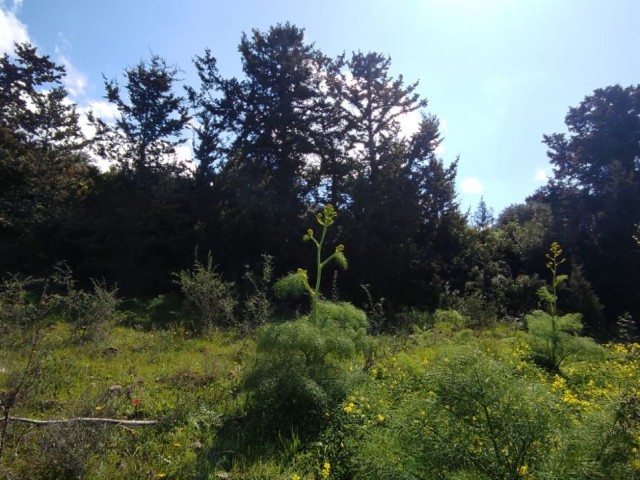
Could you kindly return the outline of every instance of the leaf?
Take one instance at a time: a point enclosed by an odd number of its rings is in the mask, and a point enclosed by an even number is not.
[[[334,254],[334,258],[336,262],[339,266],[345,270],[349,269],[348,268],[348,262],[343,252],[341,251],[336,251]]]
[[[546,302],[551,303],[555,301],[556,299],[554,295],[549,291],[546,285],[542,286],[538,289],[537,293],[540,299]]]

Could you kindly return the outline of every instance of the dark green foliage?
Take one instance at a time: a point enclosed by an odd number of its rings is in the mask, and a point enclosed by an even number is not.
[[[367,322],[365,313],[348,303],[336,303],[319,301],[317,320],[307,315],[285,323],[268,325],[258,330],[257,342],[259,365],[247,378],[245,386],[252,394],[251,409],[252,417],[261,428],[265,439],[273,440],[278,432],[287,433],[293,431],[305,439],[316,434],[326,419],[325,414],[339,401],[353,385],[354,377],[343,361],[355,358],[369,349],[371,340],[366,336]]]
[[[620,315],[616,323],[617,330],[616,335],[617,339],[622,342],[637,342],[640,338],[640,333],[637,324],[628,312]]]
[[[582,101],[579,106],[570,109],[565,119],[569,133],[548,135],[543,138],[549,149],[548,155],[555,168],[553,181],[538,193],[537,198],[549,204],[554,212],[554,231],[583,267],[585,275],[604,304],[609,326],[613,324],[617,316],[627,310],[636,318],[640,310],[640,297],[636,294],[640,288],[640,277],[636,274],[640,267],[640,257],[632,237],[639,215],[637,206],[640,200],[640,85],[624,87],[616,85],[596,90]]]
[[[0,272],[7,270],[41,274],[61,257],[70,244],[64,235],[72,218],[79,213],[77,208],[92,187],[91,171],[86,156],[81,151],[85,143],[79,127],[75,106],[67,102],[67,93],[63,86],[64,68],[54,63],[46,56],[38,55],[36,48],[27,44],[15,45],[14,56],[3,55],[0,59]]]
[[[67,93],[62,84],[65,71],[63,67],[52,62],[48,56],[39,56],[35,47],[25,43],[15,45],[14,57],[5,53],[0,59],[0,132],[3,148],[33,148],[37,150],[57,150],[63,152],[77,151],[84,143],[74,105],[65,102]]]
[[[229,260],[229,264],[243,265],[248,260],[253,262],[257,253],[267,251],[274,254],[285,264],[293,263],[300,248],[284,247],[281,238],[292,239],[301,228],[301,218],[306,209],[305,201],[311,187],[305,176],[306,155],[314,152],[311,136],[313,131],[311,110],[313,101],[319,94],[314,88],[314,79],[324,60],[320,53],[304,41],[304,31],[288,23],[269,28],[266,32],[254,30],[251,35],[243,35],[239,47],[244,75],[243,79],[221,79],[215,68],[214,59],[208,54],[195,60],[204,85],[201,94],[216,96],[214,100],[198,107],[207,120],[199,134],[201,154],[210,173],[215,170],[211,188],[218,203],[218,216],[211,220],[220,227],[224,241],[214,249]],[[228,141],[222,158],[217,159],[213,152],[208,153],[207,146],[216,142],[221,133]]]
[[[179,138],[189,119],[184,99],[173,92],[177,81],[178,69],[167,65],[163,59],[153,54],[148,62],[141,61],[136,65],[125,70],[124,96],[116,80],[105,80],[106,99],[117,107],[119,115],[114,125],[107,124],[103,120],[91,117],[98,131],[95,144],[97,155],[117,163],[122,172],[133,179],[138,187],[147,187],[154,183],[154,176],[180,173],[183,167],[175,160],[175,147],[186,140]]]
[[[473,215],[473,223],[475,227],[481,230],[485,230],[493,225],[495,221],[492,209],[487,206],[485,200],[484,202],[484,197],[481,197],[476,210]]]
[[[582,322],[587,328],[587,333],[592,336],[599,338],[606,338],[607,334],[606,324],[603,310],[604,309],[592,287],[591,283],[585,277],[583,268],[577,264],[573,269],[566,283],[562,285],[560,290],[561,294],[559,306],[562,311],[577,312],[582,315]]]

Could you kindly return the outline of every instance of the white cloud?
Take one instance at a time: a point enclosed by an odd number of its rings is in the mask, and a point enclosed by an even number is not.
[[[59,60],[61,64],[65,67],[66,74],[63,80],[63,83],[70,95],[76,98],[83,96],[84,94],[87,83],[86,76],[72,65],[69,59],[66,55],[60,55]]]
[[[100,118],[108,122],[112,121],[117,117],[118,111],[116,105],[105,100],[91,100],[85,103],[87,105],[80,110],[84,112],[92,111],[96,117]]]
[[[461,191],[466,194],[482,194],[484,191],[484,187],[482,183],[478,178],[474,177],[467,177],[461,181],[460,187]]]
[[[21,1],[14,1],[10,8],[6,8],[5,2],[0,3],[0,54],[11,53],[13,50],[14,43],[19,43],[30,42],[29,36],[25,25],[17,19],[15,13],[22,3]]]
[[[404,136],[409,137],[419,131],[420,123],[422,118],[420,112],[416,110],[405,114],[397,118],[399,123],[401,132]]]
[[[91,139],[95,136],[96,131],[95,127],[88,122],[87,115],[89,112],[93,112],[94,116],[108,123],[113,123],[117,115],[118,111],[116,106],[104,100],[91,100],[85,103],[86,105],[77,109],[79,116],[79,123],[83,133],[86,138]]]
[[[87,84],[86,76],[72,64],[69,55],[64,52],[72,49],[71,43],[60,31],[58,34],[58,43],[55,47],[55,52],[58,58],[58,62],[64,67],[66,73],[63,79],[63,84],[71,96],[77,100],[84,95]]]
[[[536,181],[546,182],[549,178],[549,175],[546,170],[547,169],[541,168],[537,168],[534,178],[535,182]]]
[[[448,123],[446,119],[442,118],[438,118],[439,122],[439,131],[443,134],[445,134],[449,132]]]
[[[193,161],[192,147],[189,141],[187,143],[180,145],[175,148],[175,154],[178,161],[189,163]]]

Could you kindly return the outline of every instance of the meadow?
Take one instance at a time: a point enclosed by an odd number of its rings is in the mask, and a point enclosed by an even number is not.
[[[568,279],[558,271],[564,261],[561,247],[554,242],[546,256],[551,282],[539,289],[540,308],[519,319],[505,318],[481,322],[452,308],[431,311],[407,310],[394,332],[371,333],[385,310],[373,307],[368,313],[338,298],[326,300],[320,292],[322,270],[330,264],[348,266],[342,244],[323,257],[322,249],[336,213],[329,205],[316,217],[322,232],[307,231],[306,239],[316,247],[315,277],[301,269],[274,282],[268,256],[261,276],[250,276],[256,291],[240,306],[210,258],[174,275],[182,294],[121,301],[116,290],[96,281],[88,291],[76,287],[71,270],[59,268],[46,279],[10,277],[3,284],[0,299],[0,422],[0,474],[6,479],[117,478],[232,479],[640,479],[640,347],[620,329],[618,342],[602,344],[582,335],[580,315],[558,311],[559,286]],[[301,299],[299,308],[282,309],[296,298]]]

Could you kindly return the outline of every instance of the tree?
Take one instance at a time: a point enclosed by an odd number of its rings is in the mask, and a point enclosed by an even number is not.
[[[3,146],[16,149],[23,148],[40,148],[46,150],[55,149],[59,151],[76,151],[84,146],[84,139],[79,128],[75,105],[67,100],[67,93],[61,82],[65,74],[64,66],[56,65],[48,56],[39,56],[36,48],[28,44],[15,44],[14,56],[5,53],[0,60],[0,131]]]
[[[483,196],[482,196],[478,204],[478,206],[473,216],[473,222],[476,227],[477,228],[483,231],[493,226],[494,222],[493,209],[487,207],[486,203]]]
[[[152,55],[148,62],[141,61],[133,67],[127,68],[124,74],[126,80],[124,96],[116,79],[110,80],[105,79],[106,99],[117,107],[119,116],[113,125],[92,116],[91,119],[97,128],[96,151],[98,155],[109,160],[116,161],[120,169],[134,180],[139,187],[148,185],[156,175],[174,174],[182,172],[184,168],[175,161],[175,148],[187,140],[181,136],[190,118],[184,98],[176,95],[173,91],[178,79],[178,68],[169,66],[160,56]]]
[[[189,86],[185,86],[189,102],[194,111],[196,142],[194,146],[194,156],[198,163],[195,172],[195,178],[197,185],[206,188],[212,185],[215,175],[219,173],[223,167],[229,150],[223,139],[224,134],[226,130],[225,126],[224,107],[221,103],[218,95],[224,88],[227,83],[220,75],[217,66],[217,61],[212,55],[210,50],[206,49],[203,56],[196,56],[194,62],[201,84],[200,89],[196,90]]]
[[[374,52],[366,54],[357,51],[347,63],[349,75],[345,78],[344,93],[344,111],[347,117],[352,152],[360,159],[371,178],[375,181],[381,166],[383,150],[392,145],[400,130],[399,120],[402,116],[427,106],[427,101],[423,99],[415,92],[418,82],[405,86],[402,74],[395,79],[389,76],[390,58]]]
[[[27,271],[39,263],[52,262],[65,249],[59,242],[66,223],[91,188],[91,169],[86,156],[82,152],[85,142],[80,130],[74,104],[69,101],[62,82],[65,72],[64,67],[57,65],[46,56],[39,55],[36,48],[28,44],[16,45],[14,55],[6,54],[0,58],[0,259],[0,268]]]
[[[242,265],[266,252],[283,256],[284,263],[293,263],[300,249],[296,243],[286,244],[297,237],[312,187],[309,181],[308,168],[309,159],[315,149],[312,139],[312,107],[317,95],[315,77],[325,60],[324,56],[311,45],[305,43],[303,30],[288,23],[271,27],[266,33],[254,29],[251,35],[243,35],[239,46],[244,74],[244,79],[222,79],[211,66],[212,60],[205,55],[197,60],[202,65],[206,81],[202,84],[215,89],[217,96],[206,101],[207,114],[211,120],[207,135],[208,140],[219,136],[218,129],[229,139],[223,162],[213,186],[218,201],[219,217],[218,223],[225,233],[225,241],[213,249],[230,260],[230,264]]]
[[[546,135],[543,140],[549,148],[548,154],[554,169],[554,177],[547,187],[537,195],[552,206],[556,229],[570,252],[585,269],[585,274],[604,303],[610,322],[625,311],[631,312],[637,319],[640,315],[640,302],[637,293],[640,289],[640,280],[635,273],[640,267],[640,259],[633,241],[634,226],[640,219],[640,214],[637,207],[640,203],[640,86],[623,87],[617,85],[596,90],[584,99],[578,107],[571,108],[565,120],[569,133]]]
[[[170,273],[187,265],[194,245],[194,224],[189,197],[193,181],[185,174],[185,166],[176,160],[176,147],[186,142],[183,133],[190,118],[185,98],[174,92],[178,80],[178,69],[169,65],[156,54],[149,59],[125,70],[126,83],[122,89],[116,80],[105,80],[106,97],[118,109],[118,116],[112,125],[93,116],[92,120],[98,129],[93,150],[101,157],[116,162],[117,170],[102,174],[76,226],[78,238],[82,240],[78,248],[85,260],[82,271],[92,275],[107,275],[117,282],[124,293],[129,295],[154,294],[173,288]]]
[[[437,117],[423,114],[417,133],[408,138],[400,130],[401,117],[426,106],[427,102],[416,94],[417,83],[405,86],[401,75],[396,80],[389,75],[390,59],[375,53],[355,53],[347,64],[349,74],[344,76],[343,97],[342,103],[347,120],[350,155],[355,159],[356,175],[350,208],[353,219],[348,223],[349,245],[353,245],[353,265],[375,292],[381,292],[395,304],[437,304],[441,282],[442,259],[448,257],[450,251],[441,255],[447,248],[443,241],[456,223],[453,219],[457,210],[454,186],[456,163],[446,168],[434,153],[441,141]]]

